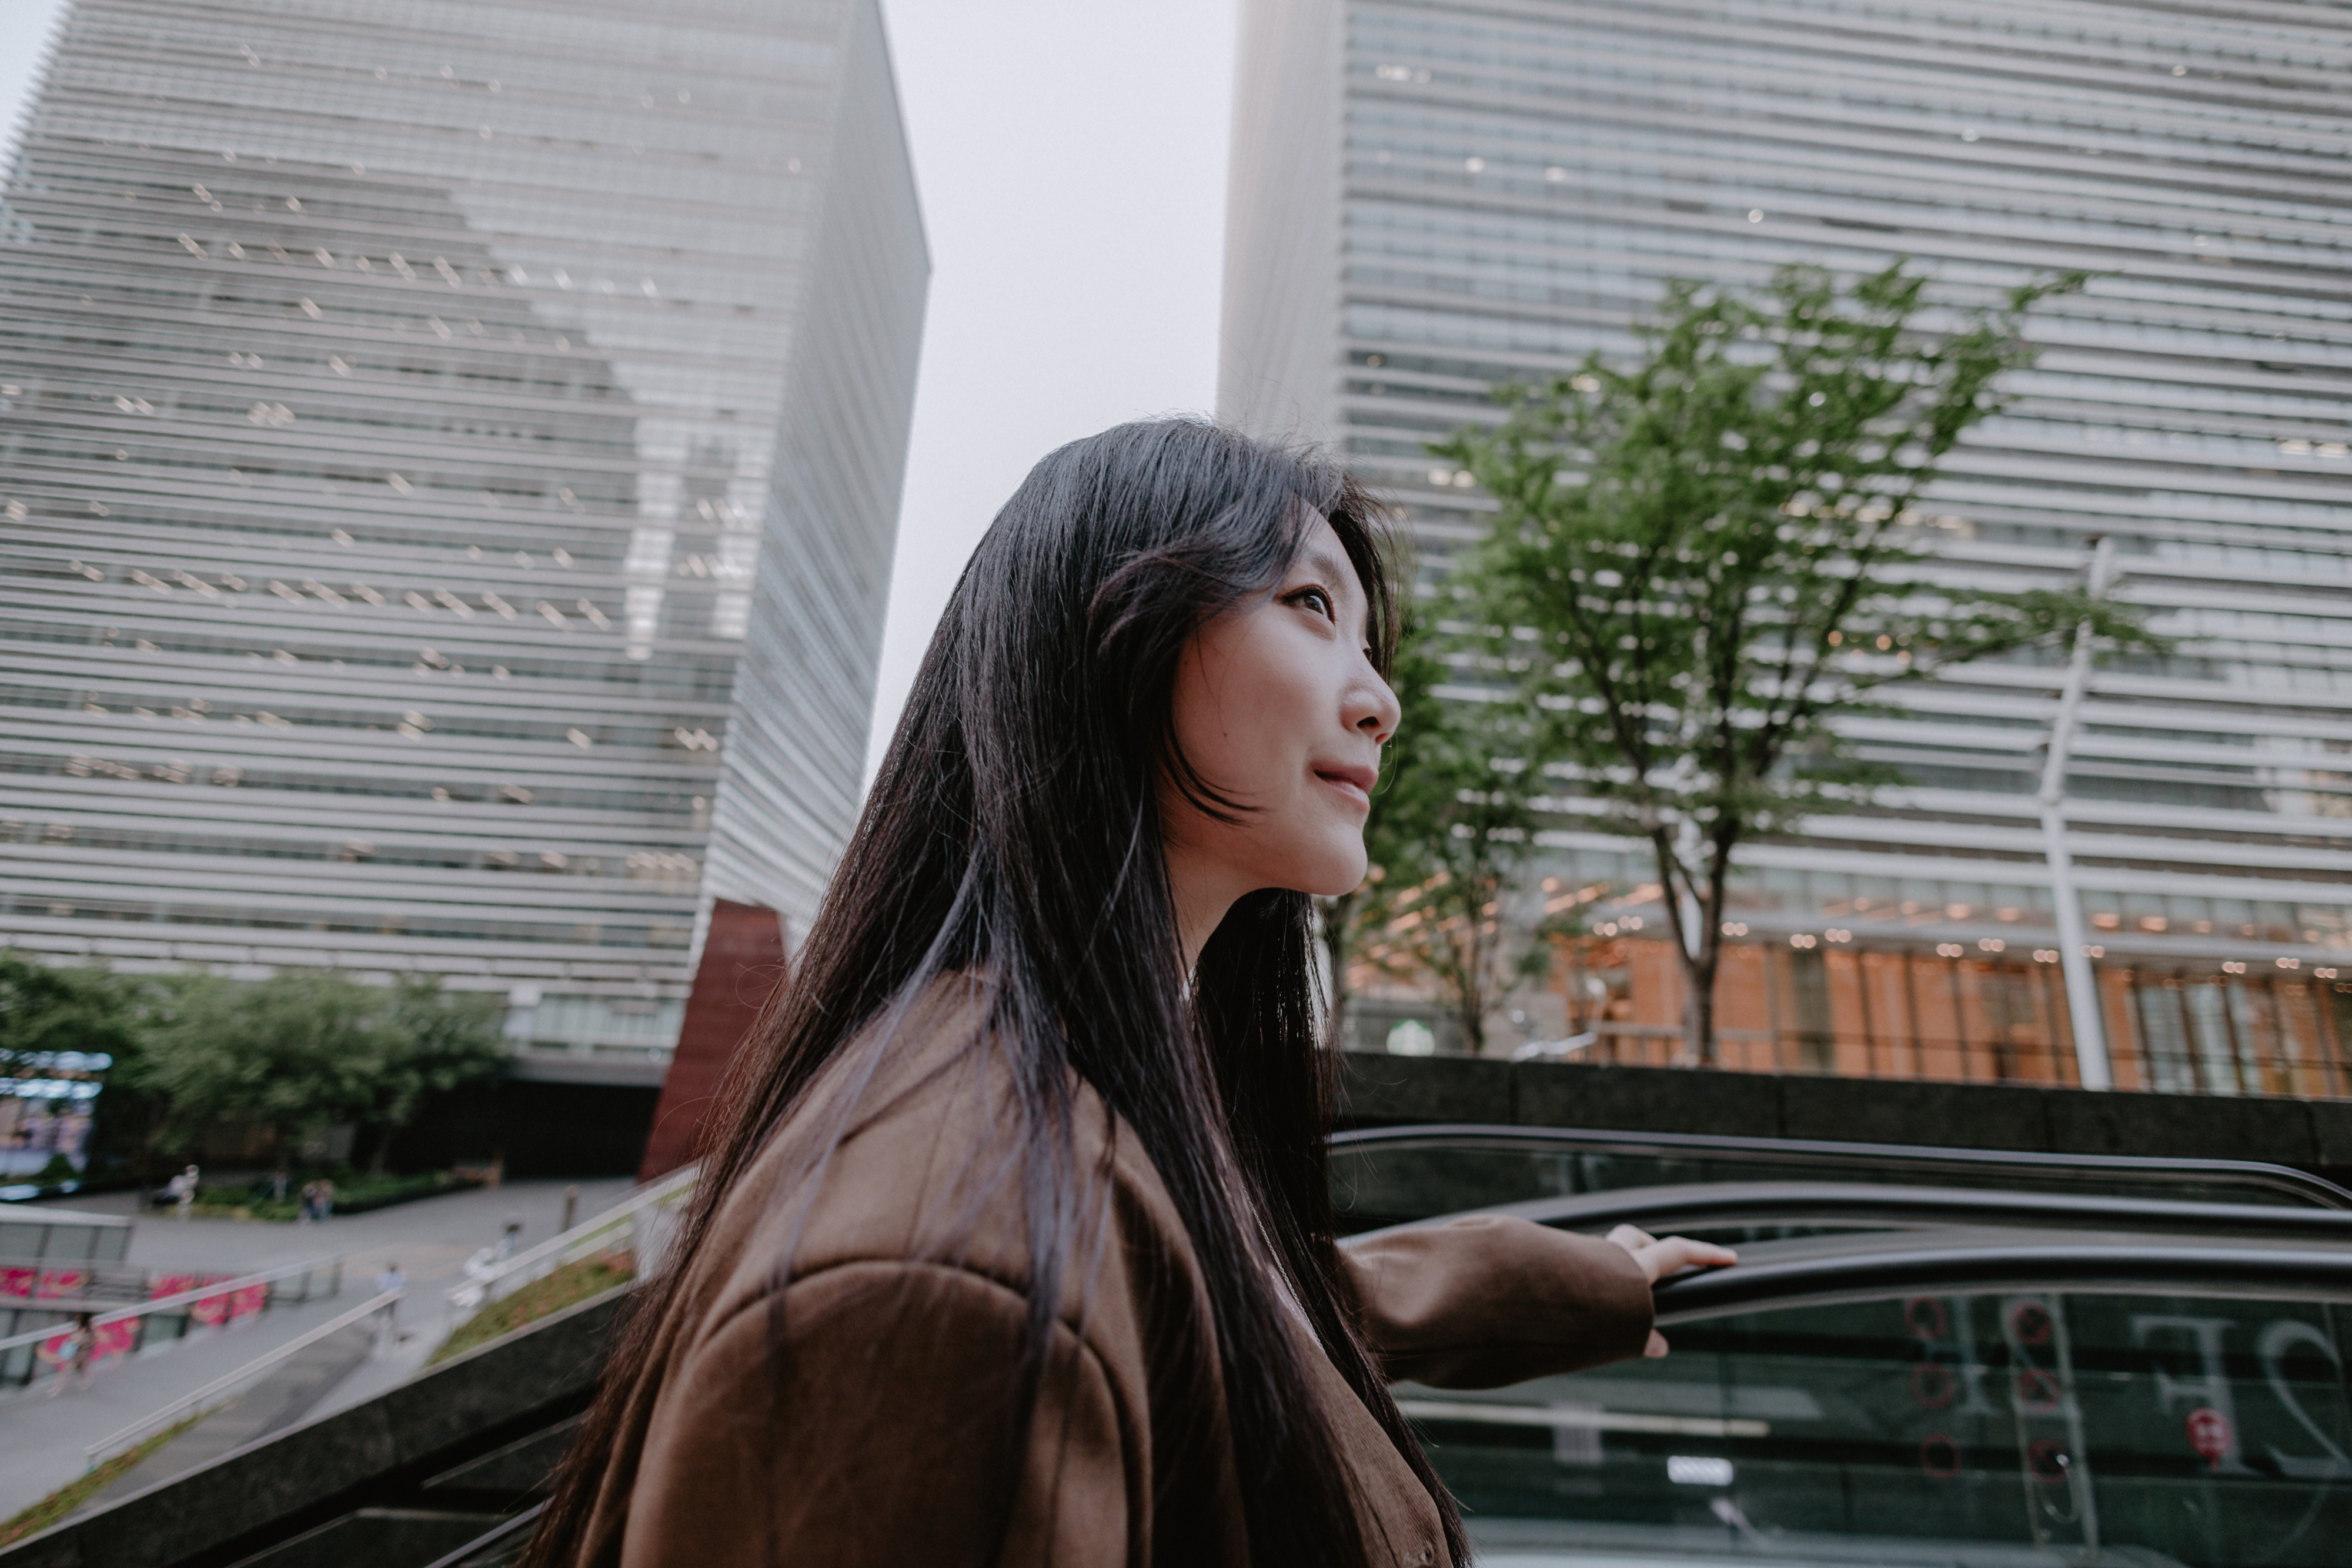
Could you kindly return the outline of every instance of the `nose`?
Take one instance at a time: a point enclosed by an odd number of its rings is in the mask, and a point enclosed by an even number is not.
[[[1385,746],[1393,735],[1401,719],[1401,707],[1395,693],[1367,660],[1361,664],[1360,678],[1350,686],[1347,720],[1351,727],[1369,737],[1376,746]]]

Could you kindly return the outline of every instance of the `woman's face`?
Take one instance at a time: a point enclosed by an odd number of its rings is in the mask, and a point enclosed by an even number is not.
[[[1365,594],[1339,539],[1327,520],[1317,517],[1293,562],[1271,593],[1238,604],[1202,627],[1181,655],[1173,693],[1174,734],[1186,759],[1217,794],[1245,808],[1237,822],[1220,822],[1186,800],[1171,781],[1161,788],[1170,869],[1189,952],[1194,952],[1235,898],[1268,887],[1335,896],[1358,887],[1367,869],[1362,834],[1382,747],[1399,721],[1397,699],[1370,663]]]

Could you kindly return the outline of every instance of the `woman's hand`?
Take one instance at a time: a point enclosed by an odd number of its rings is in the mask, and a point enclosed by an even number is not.
[[[1736,1251],[1724,1247],[1676,1236],[1659,1240],[1629,1223],[1614,1228],[1605,1239],[1627,1249],[1652,1284],[1691,1267],[1726,1267],[1737,1262]],[[1669,1348],[1666,1339],[1654,1328],[1643,1352],[1646,1358],[1664,1357]]]

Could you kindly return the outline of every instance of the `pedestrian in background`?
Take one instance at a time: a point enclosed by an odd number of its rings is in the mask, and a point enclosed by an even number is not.
[[[165,1189],[167,1195],[174,1200],[177,1218],[184,1222],[190,1218],[199,1185],[199,1166],[191,1163],[168,1183]]]
[[[97,1340],[91,1312],[78,1313],[73,1327],[53,1349],[44,1344],[37,1353],[40,1359],[58,1367],[58,1375],[47,1397],[55,1398],[64,1392],[69,1378],[77,1378],[80,1386],[88,1386],[93,1378],[92,1364]]]
[[[373,1283],[376,1295],[404,1291],[405,1276],[396,1260],[387,1260],[375,1275]],[[383,1343],[387,1345],[400,1338],[397,1324],[399,1301],[395,1299],[386,1309],[383,1319]]]

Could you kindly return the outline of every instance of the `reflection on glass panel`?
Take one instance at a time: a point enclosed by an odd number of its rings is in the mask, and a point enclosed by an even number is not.
[[[1479,1394],[1399,1385],[1398,1397],[1428,1436],[1433,1463],[1462,1501],[1486,1563],[1532,1561],[1564,1551],[1672,1552],[1676,1559],[1954,1564],[2178,1563],[2198,1568],[2352,1564],[2352,1404],[2347,1404],[2345,1308],[2337,1304],[2027,1292],[1904,1298],[1755,1313],[1677,1328],[1670,1357]]]

